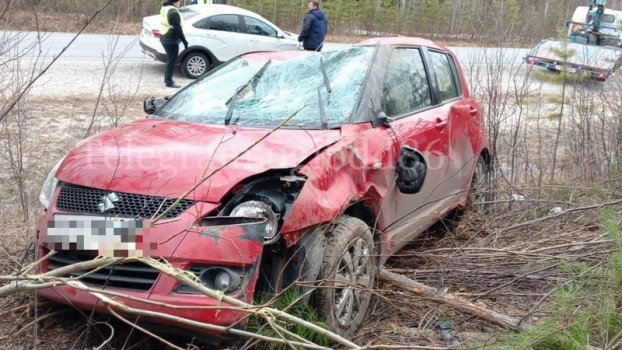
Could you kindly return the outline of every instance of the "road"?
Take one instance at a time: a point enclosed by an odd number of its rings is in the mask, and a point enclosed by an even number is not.
[[[87,34],[55,33],[9,32],[0,31],[0,47],[0,56],[14,57],[18,54],[22,55],[24,68],[36,71],[47,64],[55,57],[60,57],[31,88],[31,94],[42,96],[98,96],[103,90],[104,81],[108,93],[119,94],[160,95],[168,95],[175,92],[164,87],[163,80],[164,65],[143,54],[140,48],[137,35],[109,35]],[[450,47],[458,56],[468,78],[472,75],[479,79],[482,66],[497,67],[501,69],[513,69],[522,64],[522,58],[527,53],[527,49],[502,48]],[[325,51],[347,48],[351,44],[326,43]],[[176,71],[174,79],[183,86],[192,82],[180,73]],[[113,69],[106,69],[113,62]],[[550,90],[557,90],[554,85]]]
[[[63,49],[67,48],[60,58],[62,60],[86,61],[95,60],[100,61],[104,58],[119,58],[124,61],[151,61],[152,59],[143,54],[138,43],[138,35],[116,35],[82,34],[77,37],[75,33],[42,33],[38,34],[33,32],[10,32],[0,31],[0,42],[5,38],[10,38],[9,42],[16,42],[14,48],[22,52],[26,52],[25,58],[51,58],[61,54]],[[489,48],[485,50],[477,47],[450,47],[451,50],[455,52],[461,62],[465,65],[485,64],[488,59],[503,56],[503,66],[519,65],[528,50],[513,48]],[[330,43],[325,43],[325,51],[336,50],[346,48],[350,44]]]

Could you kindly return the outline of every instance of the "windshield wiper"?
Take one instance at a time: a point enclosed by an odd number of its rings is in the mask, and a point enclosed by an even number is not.
[[[326,115],[324,107],[322,102],[321,93],[320,91],[322,87],[321,85],[317,90],[318,100],[320,112],[321,121],[322,129],[326,129],[328,128],[328,124]]]
[[[320,57],[320,66],[321,72],[323,76],[324,84],[318,87],[317,92],[320,114],[322,129],[328,129],[328,124],[326,114],[323,104],[320,91],[322,87],[325,87],[328,93],[331,93],[330,81],[329,80],[322,57]]]
[[[225,118],[224,125],[229,125],[232,117],[234,107],[238,97],[238,95],[256,79],[261,76],[266,69],[273,60],[268,60],[246,83],[237,88],[233,96],[228,100],[229,106]]]
[[[332,92],[330,85],[330,82],[326,71],[324,62],[321,56],[320,58],[320,66],[324,81],[324,85],[325,85],[327,90],[329,93]]]

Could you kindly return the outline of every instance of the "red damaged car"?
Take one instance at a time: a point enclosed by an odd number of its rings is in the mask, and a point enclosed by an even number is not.
[[[249,53],[235,58],[165,100],[146,99],[148,117],[85,139],[59,162],[45,182],[40,198],[46,209],[38,221],[36,240],[39,258],[54,249],[57,253],[40,265],[41,273],[101,255],[154,257],[196,275],[203,285],[249,303],[257,293],[273,294],[292,283],[321,284],[308,299],[334,332],[350,337],[362,323],[371,297],[378,265],[444,216],[465,206],[471,190],[484,181],[490,157],[480,104],[471,97],[458,61],[445,47],[421,38],[372,38],[343,51],[319,53],[297,51]],[[127,305],[209,323],[244,328],[245,313],[231,309],[218,309],[223,303],[202,294],[147,265],[135,262],[94,270],[81,276],[88,285],[137,297],[122,301]],[[105,307],[90,294],[63,285],[37,292],[44,298],[106,313]],[[474,204],[484,205],[485,195],[473,195]],[[143,304],[137,298],[152,300],[161,304]],[[165,304],[196,307],[170,308]]]

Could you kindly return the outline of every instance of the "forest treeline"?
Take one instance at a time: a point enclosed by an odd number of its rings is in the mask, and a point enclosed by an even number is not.
[[[323,0],[320,5],[329,18],[329,35],[340,36],[412,35],[446,41],[472,41],[480,44],[527,43],[537,41],[542,38],[556,35],[558,29],[572,14],[576,6],[586,5],[589,0]],[[54,12],[87,15],[91,14],[109,1],[112,2],[100,16],[108,20],[117,18],[123,21],[139,22],[143,16],[156,14],[162,2],[161,0],[99,0],[95,1],[73,0],[31,0],[27,1],[8,1],[7,6],[18,10]],[[286,30],[297,32],[307,8],[307,0],[226,0],[229,4],[249,9],[258,13]],[[609,0],[607,6],[613,8],[622,9],[622,0]]]

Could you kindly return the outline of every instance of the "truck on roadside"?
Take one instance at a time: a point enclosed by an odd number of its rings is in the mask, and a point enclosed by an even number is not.
[[[543,67],[551,71],[564,71],[588,77],[595,80],[604,81],[613,76],[622,64],[622,42],[620,34],[620,22],[622,18],[622,11],[605,8],[606,0],[590,0],[589,6],[581,6],[577,7],[571,19],[566,21],[567,34],[565,38],[555,38],[543,40],[531,50],[524,59],[530,65]]]

